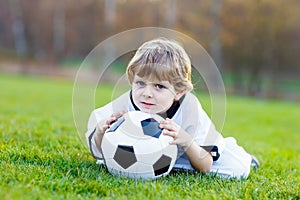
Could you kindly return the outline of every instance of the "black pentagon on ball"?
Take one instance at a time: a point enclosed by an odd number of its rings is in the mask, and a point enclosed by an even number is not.
[[[119,145],[118,146],[116,150],[115,154],[113,158],[122,168],[126,169],[132,165],[137,162],[137,159],[135,155],[134,148],[133,146]]]
[[[155,176],[157,176],[167,172],[169,169],[172,159],[169,157],[165,155],[163,155],[153,164],[153,168]]]
[[[148,119],[143,120],[142,119],[141,124],[143,131],[144,134],[150,136],[157,138],[161,135],[162,130],[163,129],[159,128],[159,124],[156,120],[152,118],[148,118]]]

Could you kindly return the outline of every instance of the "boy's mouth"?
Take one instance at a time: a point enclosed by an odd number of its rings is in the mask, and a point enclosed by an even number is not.
[[[151,106],[156,105],[151,103],[145,102],[141,102],[141,104],[148,107]]]

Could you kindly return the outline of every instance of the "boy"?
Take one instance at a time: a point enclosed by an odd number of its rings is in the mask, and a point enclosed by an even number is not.
[[[115,121],[126,112],[130,111],[139,110],[145,112],[158,114],[166,119],[159,124],[164,134],[173,138],[171,145],[178,145],[178,157],[173,168],[178,169],[196,170],[205,173],[216,173],[218,176],[225,177],[247,178],[249,174],[252,163],[258,168],[259,163],[241,147],[237,145],[235,139],[231,137],[225,138],[217,131],[196,97],[190,92],[193,88],[191,80],[191,62],[185,50],[176,42],[161,38],[144,43],[139,49],[129,63],[127,69],[127,76],[132,89],[118,98],[106,105],[93,111],[88,122],[88,130],[86,134],[90,149],[94,157],[99,160],[102,160],[101,147],[101,141],[106,129]]]

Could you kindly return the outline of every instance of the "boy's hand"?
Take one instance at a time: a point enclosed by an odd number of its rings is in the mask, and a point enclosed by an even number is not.
[[[180,145],[183,149],[187,149],[193,142],[193,141],[192,137],[171,119],[167,118],[167,119],[161,122],[160,124],[160,128],[165,129],[161,132],[165,135],[167,135],[173,138],[174,140],[169,144],[176,144]]]
[[[100,121],[96,126],[95,138],[94,139],[97,147],[100,152],[102,152],[101,148],[101,144],[102,142],[103,136],[105,132],[110,126],[113,122],[114,122],[120,117],[128,111],[123,110],[125,111],[120,111],[115,113],[111,115],[108,119]]]
[[[129,111],[124,110],[122,111],[120,111],[113,114],[107,119],[97,124],[96,131],[97,134],[101,134],[103,135],[108,128],[109,128],[111,124],[115,122],[116,120],[122,116],[127,112]]]

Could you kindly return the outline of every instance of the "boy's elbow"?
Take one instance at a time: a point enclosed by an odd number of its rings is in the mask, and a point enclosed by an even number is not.
[[[210,172],[211,168],[211,166],[208,166],[203,168],[200,170],[203,174],[206,174]]]
[[[200,168],[199,169],[200,172],[204,174],[206,174],[210,172],[213,162],[212,156],[207,156],[204,161]]]

